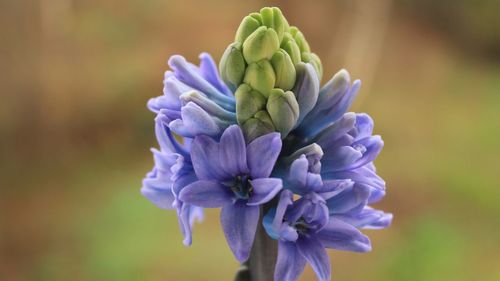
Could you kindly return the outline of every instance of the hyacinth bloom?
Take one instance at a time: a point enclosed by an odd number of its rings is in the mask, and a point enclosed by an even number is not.
[[[246,145],[241,129],[234,125],[226,129],[222,135],[219,143],[207,136],[202,135],[195,138],[192,144],[191,153],[194,169],[199,180],[188,185],[180,192],[180,198],[183,202],[207,208],[213,208],[222,207],[221,214],[221,224],[230,247],[237,259],[242,262],[248,259],[255,235],[260,213],[259,205],[269,202],[282,188],[282,181],[278,178],[270,178],[274,164],[281,150],[281,140],[278,133],[271,133],[258,138]]]
[[[297,279],[308,261],[310,263],[320,281],[330,280],[331,272],[330,263],[325,248],[331,248],[359,252],[365,252],[371,250],[370,240],[353,226],[338,219],[329,218],[328,211],[324,197],[314,192],[309,193],[294,202],[292,192],[285,190],[281,194],[278,206],[274,209],[270,210],[264,219],[264,225],[269,235],[275,239],[279,239],[278,250],[278,258],[274,276],[276,281],[292,281]]]
[[[160,150],[152,148],[155,164],[152,171],[148,173],[146,177],[143,181],[143,185],[141,189],[141,193],[158,207],[164,209],[173,209],[177,210],[180,228],[184,238],[183,244],[190,245],[192,241],[191,229],[196,219],[200,222],[203,218],[203,209],[200,207],[183,203],[178,197],[181,189],[186,185],[196,180],[196,176],[192,167],[189,151],[190,147],[190,143],[187,139],[184,144],[179,144],[168,128],[164,124],[160,114],[155,121],[155,127],[156,135]]]
[[[260,239],[274,239],[278,249],[276,253],[264,253],[277,256],[274,273],[270,269],[262,274],[277,281],[296,281],[307,263],[311,265],[319,280],[331,280],[331,267],[326,249],[365,252],[371,250],[370,239],[359,230],[385,228],[391,224],[392,215],[369,206],[381,200],[386,195],[385,182],[377,173],[374,163],[384,144],[380,136],[373,134],[374,122],[368,114],[347,112],[361,87],[360,80],[352,81],[347,70],[339,70],[322,88],[323,67],[318,56],[313,53],[305,37],[298,28],[290,25],[278,8],[264,8],[259,12],[245,17],[237,30],[234,42],[229,44],[220,61],[218,69],[210,55],[201,53],[199,67],[178,55],[172,56],[168,62],[171,70],[165,72],[163,95],[149,100],[148,108],[156,114],[155,131],[160,148],[153,150],[155,166],[143,181],[142,194],[161,209],[176,209],[185,245],[191,245],[193,221],[202,219],[203,208],[221,208],[221,225],[228,244],[237,260],[243,263],[252,259],[257,228],[263,226]]]

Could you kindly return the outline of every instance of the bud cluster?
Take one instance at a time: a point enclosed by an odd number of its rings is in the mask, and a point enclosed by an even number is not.
[[[260,10],[260,13],[253,13],[243,19],[237,31],[234,42],[229,45],[222,56],[219,67],[221,78],[235,94],[237,120],[249,140],[274,131],[280,132],[283,139],[294,128],[299,120],[303,117],[301,104],[297,91],[302,76],[307,75],[307,65],[311,65],[316,72],[314,76],[321,79],[322,73],[322,67],[319,57],[310,51],[310,47],[301,31],[295,27],[290,27],[287,21],[279,9],[266,7]]]

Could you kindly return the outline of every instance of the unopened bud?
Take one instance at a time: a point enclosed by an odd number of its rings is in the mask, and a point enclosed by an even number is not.
[[[281,46],[290,56],[294,65],[297,65],[300,61],[301,63],[301,52],[297,44],[293,38],[289,33],[286,33],[282,42]]]
[[[259,61],[263,59],[271,59],[272,55],[279,49],[280,42],[277,34],[273,29],[261,26],[252,33],[247,37],[243,44],[243,55],[247,63],[251,63]]]
[[[251,63],[247,68],[244,78],[244,82],[251,86],[254,89],[258,91],[262,94],[267,98],[269,95],[269,93],[273,88],[275,84],[276,78],[273,67],[269,61],[265,60],[262,60],[255,63]]]
[[[265,110],[261,110],[255,114],[252,118],[248,119],[242,126],[246,141],[250,142],[256,138],[261,136],[275,131],[276,130],[271,119],[269,115]]]
[[[294,95],[291,91],[284,92],[283,90],[279,89],[273,89],[268,99],[266,108],[277,130],[282,134],[282,138],[286,137],[290,131],[294,128],[298,119],[299,113],[299,107]]]
[[[238,88],[235,93],[236,103],[236,110],[237,120],[240,125],[242,124],[255,115],[259,111],[265,108],[266,102],[266,98],[246,84],[241,84]]]
[[[291,27],[290,30],[291,35],[292,35],[295,40],[301,51],[301,52],[305,52],[309,53],[310,52],[310,48],[308,43],[305,38],[302,32],[296,27]]]
[[[260,10],[260,13],[262,17],[262,24],[266,26],[275,30],[278,36],[279,41],[281,42],[283,38],[284,33],[288,30],[289,26],[288,23],[282,13],[279,9],[275,7],[271,8],[269,7],[265,7]]]
[[[296,72],[295,67],[290,57],[286,51],[281,49],[274,54],[271,60],[271,63],[274,69],[276,77],[275,88],[280,88],[286,91],[291,90],[295,84],[296,78]]]
[[[243,43],[249,35],[253,33],[255,30],[261,26],[261,22],[254,17],[250,16],[246,16],[242,21],[236,33],[235,40],[238,42]]]
[[[238,42],[234,42],[228,46],[223,55],[220,62],[219,66],[220,74],[223,80],[228,86],[233,92],[242,81],[245,73],[246,64],[241,50],[242,44]]]

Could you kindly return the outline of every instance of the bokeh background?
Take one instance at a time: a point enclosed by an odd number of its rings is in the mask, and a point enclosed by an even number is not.
[[[376,121],[376,133],[383,135],[386,145],[377,162],[379,172],[387,181],[388,195],[377,207],[395,214],[393,227],[382,231],[365,231],[372,237],[373,251],[367,254],[331,252],[335,280],[406,280],[471,280],[500,281],[500,141],[500,2],[496,0],[434,0],[253,1],[132,0],[1,0],[0,9],[0,280],[93,280],[176,280],[180,281],[231,280],[238,266],[224,240],[216,210],[207,212],[206,222],[195,226],[194,246],[186,249],[182,244],[175,213],[159,210],[140,195],[141,179],[153,164],[149,148],[155,145],[152,115],[145,107],[147,99],[162,94],[162,80],[168,56],[181,53],[195,63],[200,52],[209,51],[217,61],[232,39],[240,20],[247,14],[269,5],[279,6],[292,24],[301,28],[314,50],[322,58],[326,77],[345,67],[364,83],[353,110],[369,113]],[[301,280],[316,280],[308,267]]]

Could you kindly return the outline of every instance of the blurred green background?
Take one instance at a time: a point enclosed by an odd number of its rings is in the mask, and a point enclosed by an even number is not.
[[[231,280],[238,266],[224,240],[216,210],[207,211],[205,223],[196,225],[193,246],[186,249],[182,244],[175,213],[157,209],[139,194],[141,179],[153,164],[148,148],[155,145],[152,115],[145,107],[147,99],[162,94],[162,80],[167,58],[173,54],[181,54],[194,62],[201,51],[209,51],[217,61],[230,42],[242,17],[265,6],[279,6],[291,23],[301,28],[314,50],[322,58],[326,77],[346,67],[353,77],[363,79],[363,86],[353,110],[369,113],[376,121],[376,133],[383,135],[386,145],[377,162],[379,172],[387,181],[388,195],[377,207],[395,214],[393,227],[382,231],[365,231],[372,237],[373,251],[367,254],[332,252],[333,280],[387,281],[392,280],[476,280],[489,281],[500,280],[500,141],[500,1],[364,0],[322,1],[64,0],[1,0],[0,10],[0,280],[122,280]],[[301,280],[316,280],[308,267]]]

